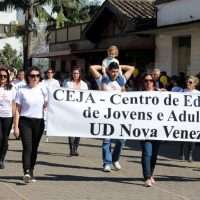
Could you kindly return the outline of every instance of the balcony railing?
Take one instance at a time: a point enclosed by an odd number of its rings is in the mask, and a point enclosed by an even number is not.
[[[13,33],[14,28],[15,30],[16,25],[10,24],[0,24],[0,37],[5,37],[11,34],[12,33]]]
[[[67,26],[63,28],[54,30],[52,28],[50,31],[49,43],[52,44],[56,43],[60,43],[69,41],[80,40],[81,38],[82,31],[83,31],[87,24],[88,23],[82,23],[84,24],[80,24],[72,26]]]

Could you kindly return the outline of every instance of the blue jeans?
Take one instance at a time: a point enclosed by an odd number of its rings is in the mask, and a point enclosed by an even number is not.
[[[107,164],[111,165],[114,162],[118,161],[123,147],[125,142],[125,140],[115,139],[105,139],[103,140],[102,149],[103,161],[103,165]],[[115,145],[113,152],[112,151],[111,146],[112,142],[116,144]]]
[[[159,149],[160,143],[159,141],[143,141],[141,142],[142,152],[142,161],[143,175],[145,180],[149,179],[153,174],[157,159],[157,157]]]

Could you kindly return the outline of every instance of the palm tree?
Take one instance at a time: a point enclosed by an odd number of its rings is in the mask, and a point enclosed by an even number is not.
[[[52,5],[52,13],[57,13],[56,19],[56,28],[60,28],[66,24],[72,24],[79,23],[84,21],[88,21],[98,6],[97,4],[89,4],[87,0],[2,0],[1,3],[1,7],[5,9],[9,7],[15,8],[23,11],[25,15],[25,22],[24,26],[19,29],[20,34],[23,36],[24,56],[24,68],[29,68],[32,64],[31,53],[31,43],[34,31],[36,31],[36,26],[33,20],[34,15],[40,19],[45,19],[45,21],[51,21],[52,17],[47,13],[43,7],[45,5]]]
[[[43,18],[48,21],[52,17],[48,15],[43,8],[43,6],[48,4],[52,6],[54,11],[58,12],[57,19],[62,25],[64,23],[62,22],[67,20],[64,15],[63,12],[63,8],[67,8],[71,9],[72,8],[76,8],[77,4],[79,0],[31,0],[4,0],[2,1],[1,2],[1,7],[5,9],[9,7],[15,8],[23,11],[25,15],[25,23],[22,30],[23,36],[24,56],[24,68],[29,68],[32,64],[31,53],[32,55],[31,48],[31,41],[33,36],[33,32],[36,31],[36,26],[33,20],[34,15],[35,16],[39,18]]]

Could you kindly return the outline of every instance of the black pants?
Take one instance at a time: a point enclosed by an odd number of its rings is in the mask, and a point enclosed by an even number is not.
[[[4,161],[8,148],[8,139],[12,126],[13,119],[12,117],[6,118],[4,118],[0,117],[0,161]]]
[[[43,119],[29,118],[24,117],[20,117],[19,124],[19,128],[20,130],[22,143],[23,147],[23,151],[22,155],[23,167],[25,173],[28,170],[33,170],[36,163],[37,155],[38,148],[40,140],[44,130],[44,121]]]
[[[69,144],[70,150],[70,154],[76,153],[77,152],[80,141],[80,137],[69,137]]]
[[[184,159],[184,157],[189,159],[193,159],[193,153],[195,149],[195,143],[193,142],[181,142],[180,149],[180,157],[181,155]]]

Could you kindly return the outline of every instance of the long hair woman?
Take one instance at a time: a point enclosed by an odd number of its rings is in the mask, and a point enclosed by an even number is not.
[[[8,148],[8,139],[12,126],[13,118],[15,111],[15,100],[16,92],[14,88],[11,84],[10,82],[9,73],[8,69],[1,67],[0,70],[0,169],[4,169],[5,167],[4,162],[5,158]]]
[[[157,159],[160,143],[159,141],[149,140],[145,140],[141,142],[142,152],[142,157],[141,161],[142,163],[143,175],[146,187],[151,187],[155,182],[155,178],[154,180],[153,174],[155,167]],[[153,78],[152,74],[148,74],[148,73],[143,76],[143,90],[146,91],[156,91],[156,83],[154,79]]]
[[[71,79],[65,83],[64,87],[71,89],[80,90],[88,90],[88,87],[86,83],[82,80],[81,71],[80,67],[73,67],[72,70],[71,75]],[[79,145],[80,141],[80,137],[69,137],[70,156],[77,156],[79,155],[78,150]]]
[[[41,79],[41,73],[38,67],[31,67],[26,73],[25,77],[27,84],[25,87],[19,89],[17,93],[16,100],[16,111],[15,130],[15,134],[18,136],[20,132],[23,147],[22,158],[24,174],[23,178],[25,184],[36,181],[33,174],[35,165],[36,164],[37,154],[39,143],[44,130],[44,123],[43,114],[44,108],[46,104],[46,94],[44,89],[42,88],[40,83]]]

